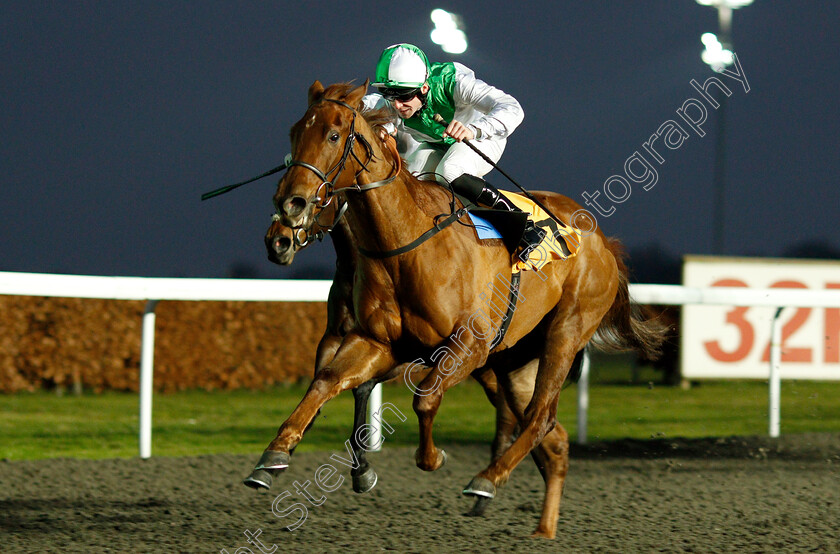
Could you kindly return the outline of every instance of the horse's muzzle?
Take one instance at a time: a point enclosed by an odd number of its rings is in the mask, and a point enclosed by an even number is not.
[[[295,255],[292,238],[286,236],[281,234],[270,234],[265,236],[265,243],[269,260],[279,265],[289,265],[292,261]]]
[[[291,217],[295,217],[303,213],[307,205],[307,200],[302,196],[296,194],[285,199],[283,203],[283,210],[284,214]]]

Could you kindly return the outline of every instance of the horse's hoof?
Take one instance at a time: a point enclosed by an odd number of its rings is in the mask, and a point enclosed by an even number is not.
[[[418,448],[415,452],[415,461],[418,468],[425,471],[435,471],[441,468],[447,462],[447,453],[442,449],[437,449],[437,457],[435,462],[436,463],[430,466],[425,464],[422,458],[420,449]]]
[[[489,480],[482,477],[474,477],[472,480],[463,491],[463,495],[482,497],[493,499],[496,493],[496,486]]]
[[[273,479],[272,475],[289,467],[290,455],[285,452],[265,450],[249,477],[244,480],[245,485],[255,489],[269,489]]]
[[[270,471],[263,469],[254,469],[248,478],[243,480],[243,484],[256,490],[265,489],[270,489],[273,479]]]
[[[464,515],[472,517],[482,516],[489,505],[493,499],[492,497],[482,496],[475,496],[475,503],[473,507],[469,512]],[[467,491],[464,491],[466,495]]]
[[[377,483],[378,479],[378,476],[372,467],[368,467],[365,471],[357,475],[352,475],[353,490],[357,493],[364,493],[373,489]]]
[[[288,452],[265,450],[254,469],[258,470],[260,469],[275,470],[282,470],[288,468],[290,460],[290,455]]]

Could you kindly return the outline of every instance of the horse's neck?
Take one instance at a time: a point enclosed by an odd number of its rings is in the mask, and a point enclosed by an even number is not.
[[[407,244],[434,225],[433,218],[424,211],[418,201],[418,192],[415,188],[424,186],[403,168],[389,184],[362,192],[347,192],[347,199],[351,206],[354,239],[357,246],[362,246],[370,250],[391,250]],[[358,184],[362,185],[390,178],[398,165],[393,158],[396,153],[386,149],[380,141],[376,141],[374,151],[375,164],[370,167],[371,172],[361,172]]]
[[[420,207],[410,189],[412,184],[400,176],[388,185],[362,193],[353,199],[353,228],[359,244],[369,250],[387,251],[398,248],[412,241],[434,224],[433,220]]]

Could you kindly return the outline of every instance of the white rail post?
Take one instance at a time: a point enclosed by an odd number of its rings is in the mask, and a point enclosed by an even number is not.
[[[146,304],[143,318],[141,346],[140,383],[139,426],[139,454],[141,458],[146,459],[151,457],[152,411],[153,380],[154,342],[155,328],[155,309],[159,300],[148,300]]]
[[[382,403],[382,384],[378,383],[372,390],[369,398],[368,411],[368,422],[373,428],[368,440],[369,447],[371,447],[371,451],[381,451],[382,427],[381,420],[382,416],[380,412]]]
[[[769,379],[769,436],[773,438],[779,437],[780,431],[780,372],[782,343],[781,330],[781,326],[779,320],[783,307],[780,307],[776,310],[771,327],[770,370]]]
[[[577,436],[577,443],[583,445],[587,443],[587,424],[589,401],[589,383],[590,365],[589,348],[584,348],[581,366],[581,374],[577,384],[577,427],[578,431]]]

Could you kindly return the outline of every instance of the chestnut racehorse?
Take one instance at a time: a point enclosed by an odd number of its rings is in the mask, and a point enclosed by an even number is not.
[[[358,250],[347,222],[341,219],[342,209],[338,202],[330,202],[321,213],[331,221],[325,227],[317,224],[310,229],[293,229],[285,226],[275,216],[264,238],[269,260],[280,265],[291,265],[296,252],[311,243],[313,237],[321,237],[329,231],[337,257],[336,270],[327,300],[327,326],[317,348],[315,374],[331,360],[343,338],[355,325],[352,297],[353,281]],[[351,471],[353,491],[361,493],[371,490],[377,482],[377,476],[367,459],[365,447],[358,442],[358,430],[365,424],[368,400],[376,379],[353,388],[354,400],[354,423],[350,438],[351,447],[359,463]],[[496,409],[496,431],[491,452],[492,459],[499,456],[512,440],[518,421],[508,405],[504,395],[499,393],[495,376],[492,369],[486,367],[475,370],[472,376],[481,384],[488,398]],[[550,438],[546,438],[535,451],[534,458],[546,482],[562,479],[565,474],[565,461],[559,453],[567,450],[567,436],[560,426]],[[533,388],[534,364],[517,372],[520,388]],[[270,474],[261,472],[246,479],[246,484],[255,488],[270,487]],[[486,507],[486,500],[479,497],[470,515],[480,515]]]
[[[631,306],[619,245],[597,229],[585,235],[576,256],[547,265],[540,271],[523,271],[520,302],[502,342],[491,344],[504,316],[492,309],[485,312],[487,284],[502,278],[510,288],[511,258],[505,247],[480,243],[471,229],[455,225],[414,248],[389,257],[388,252],[402,248],[430,230],[449,209],[449,195],[442,187],[414,179],[382,144],[358,110],[367,86],[334,85],[326,89],[317,81],[309,89],[309,108],[291,132],[293,164],[278,186],[274,201],[284,226],[310,228],[326,197],[341,193],[348,203],[347,222],[362,252],[375,253],[358,257],[353,286],[355,326],[343,339],[332,360],[320,370],[305,395],[264,452],[255,471],[276,471],[288,466],[290,454],[323,404],[340,392],[369,381],[388,377],[399,364],[409,362],[420,352],[432,352],[433,368],[417,387],[413,405],[420,424],[420,445],[415,461],[422,470],[435,470],[443,464],[443,454],[434,444],[431,426],[445,391],[488,362],[496,372],[500,387],[519,421],[521,433],[505,451],[467,484],[464,494],[491,499],[519,462],[553,431],[559,392],[576,356],[593,337],[603,349],[638,349],[653,355],[661,342],[662,330],[655,322],[644,318]],[[573,223],[580,206],[564,196],[545,192],[534,194],[562,219]],[[537,355],[540,359],[533,371],[533,392],[516,387],[517,373],[531,368],[527,363]],[[534,535],[554,537],[557,511],[543,515]],[[547,485],[546,496],[559,502],[563,481]],[[503,307],[508,298],[494,293],[488,301]]]

